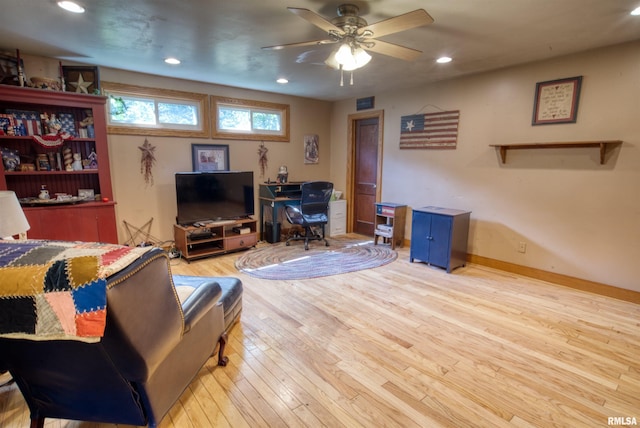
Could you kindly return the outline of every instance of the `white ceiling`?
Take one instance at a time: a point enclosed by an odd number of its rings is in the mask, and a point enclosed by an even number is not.
[[[423,7],[436,20],[430,25],[383,37],[384,41],[407,46],[423,52],[417,61],[409,62],[373,53],[371,64],[354,73],[354,85],[339,86],[340,73],[325,66],[323,62],[336,45],[263,51],[260,47],[326,38],[324,32],[291,12],[286,7],[307,8],[329,19],[336,16],[336,7],[346,1],[291,0],[79,0],[88,9],[84,15],[73,15],[58,8],[53,0],[2,0],[0,19],[0,50],[52,57],[80,63],[326,100],[337,100],[418,86],[431,82],[553,57],[633,40],[640,40],[640,17],[629,16],[629,12],[640,5],[640,0],[394,0],[350,1],[360,7],[360,14],[370,24]],[[162,61],[171,55],[183,60],[182,65],[170,66]],[[442,55],[454,57],[453,63],[437,65],[434,60]],[[286,77],[291,83],[282,86],[274,81],[279,77]]]

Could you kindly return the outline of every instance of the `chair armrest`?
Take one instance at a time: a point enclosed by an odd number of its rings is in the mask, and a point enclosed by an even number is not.
[[[217,303],[221,296],[222,292],[220,285],[214,281],[208,281],[196,287],[198,288],[182,303],[182,308],[184,316],[184,333],[186,333]]]

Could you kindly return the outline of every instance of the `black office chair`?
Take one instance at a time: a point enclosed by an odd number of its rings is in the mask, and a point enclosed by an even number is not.
[[[286,241],[286,245],[289,246],[291,240],[304,240],[305,250],[308,250],[308,244],[310,240],[319,240],[324,241],[326,246],[330,245],[325,238],[325,226],[328,221],[328,208],[333,189],[333,183],[322,181],[305,182],[301,186],[301,197],[299,205],[285,205],[285,214],[288,221],[292,224],[299,225],[304,228],[304,235],[297,234]],[[313,227],[321,227],[321,235],[312,232]]]

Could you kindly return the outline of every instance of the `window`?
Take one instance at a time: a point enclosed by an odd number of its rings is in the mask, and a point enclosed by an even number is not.
[[[104,94],[108,97],[107,133],[121,134],[202,137],[209,137],[207,94],[201,94],[136,86],[106,82],[102,82]]]
[[[212,109],[214,113],[214,138],[252,140],[289,141],[289,105],[264,102],[211,96]]]

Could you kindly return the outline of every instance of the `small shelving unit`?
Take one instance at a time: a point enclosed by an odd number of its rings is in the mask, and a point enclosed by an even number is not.
[[[506,163],[507,151],[517,149],[534,149],[557,148],[576,148],[595,147],[600,149],[600,164],[605,164],[605,156],[609,147],[621,144],[622,140],[606,140],[604,141],[588,141],[566,142],[555,142],[525,143],[505,144],[489,145],[499,150],[502,163]]]
[[[384,202],[375,204],[376,210],[374,225],[374,245],[378,244],[378,238],[382,238],[383,242],[388,242],[393,250],[398,246],[402,247],[404,242],[404,236],[405,222],[407,210],[407,206],[403,204],[389,203]]]
[[[252,219],[239,219],[234,220],[215,222],[202,226],[190,226],[174,225],[174,236],[176,248],[181,252],[183,257],[188,261],[192,260],[250,248],[257,244],[257,221]],[[239,229],[248,229],[247,233],[239,233],[235,230]]]

